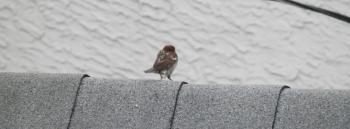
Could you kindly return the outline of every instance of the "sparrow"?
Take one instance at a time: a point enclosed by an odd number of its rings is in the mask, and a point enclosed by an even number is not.
[[[167,78],[172,81],[171,76],[172,72],[173,72],[177,65],[178,59],[177,55],[175,51],[175,47],[171,45],[167,45],[161,50],[160,50],[153,65],[153,67],[144,71],[146,73],[155,73],[160,75],[161,79],[161,80]]]

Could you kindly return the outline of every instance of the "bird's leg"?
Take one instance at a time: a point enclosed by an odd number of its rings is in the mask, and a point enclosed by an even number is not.
[[[163,74],[160,74],[161,79],[159,80],[163,80],[165,78]]]
[[[165,73],[167,71],[162,71],[159,73],[162,81],[164,79],[166,78]]]
[[[172,75],[168,75],[167,78],[172,81],[171,76]]]
[[[168,79],[172,81],[171,76],[171,71],[167,70],[166,73]]]

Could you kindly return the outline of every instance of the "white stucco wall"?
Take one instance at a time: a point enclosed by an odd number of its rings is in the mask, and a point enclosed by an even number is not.
[[[284,84],[299,88],[335,88],[339,89],[350,88],[350,24],[323,15],[284,4],[262,0],[0,0],[0,72],[8,71],[13,72],[51,72],[88,73],[93,76],[126,79],[159,79],[159,75],[144,74],[143,71],[151,66],[159,49],[168,42],[176,46],[180,61],[173,75],[174,80],[199,83],[262,84]],[[306,2],[307,3],[334,10],[350,16],[350,0],[311,0]]]

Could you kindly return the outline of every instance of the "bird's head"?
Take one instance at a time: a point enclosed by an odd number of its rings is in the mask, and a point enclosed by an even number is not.
[[[175,47],[171,45],[167,45],[165,46],[164,46],[163,50],[166,52],[175,52]]]

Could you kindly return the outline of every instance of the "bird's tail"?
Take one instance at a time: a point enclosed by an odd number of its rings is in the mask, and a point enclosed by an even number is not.
[[[155,72],[154,68],[150,68],[150,69],[143,71],[146,73],[151,73]]]

